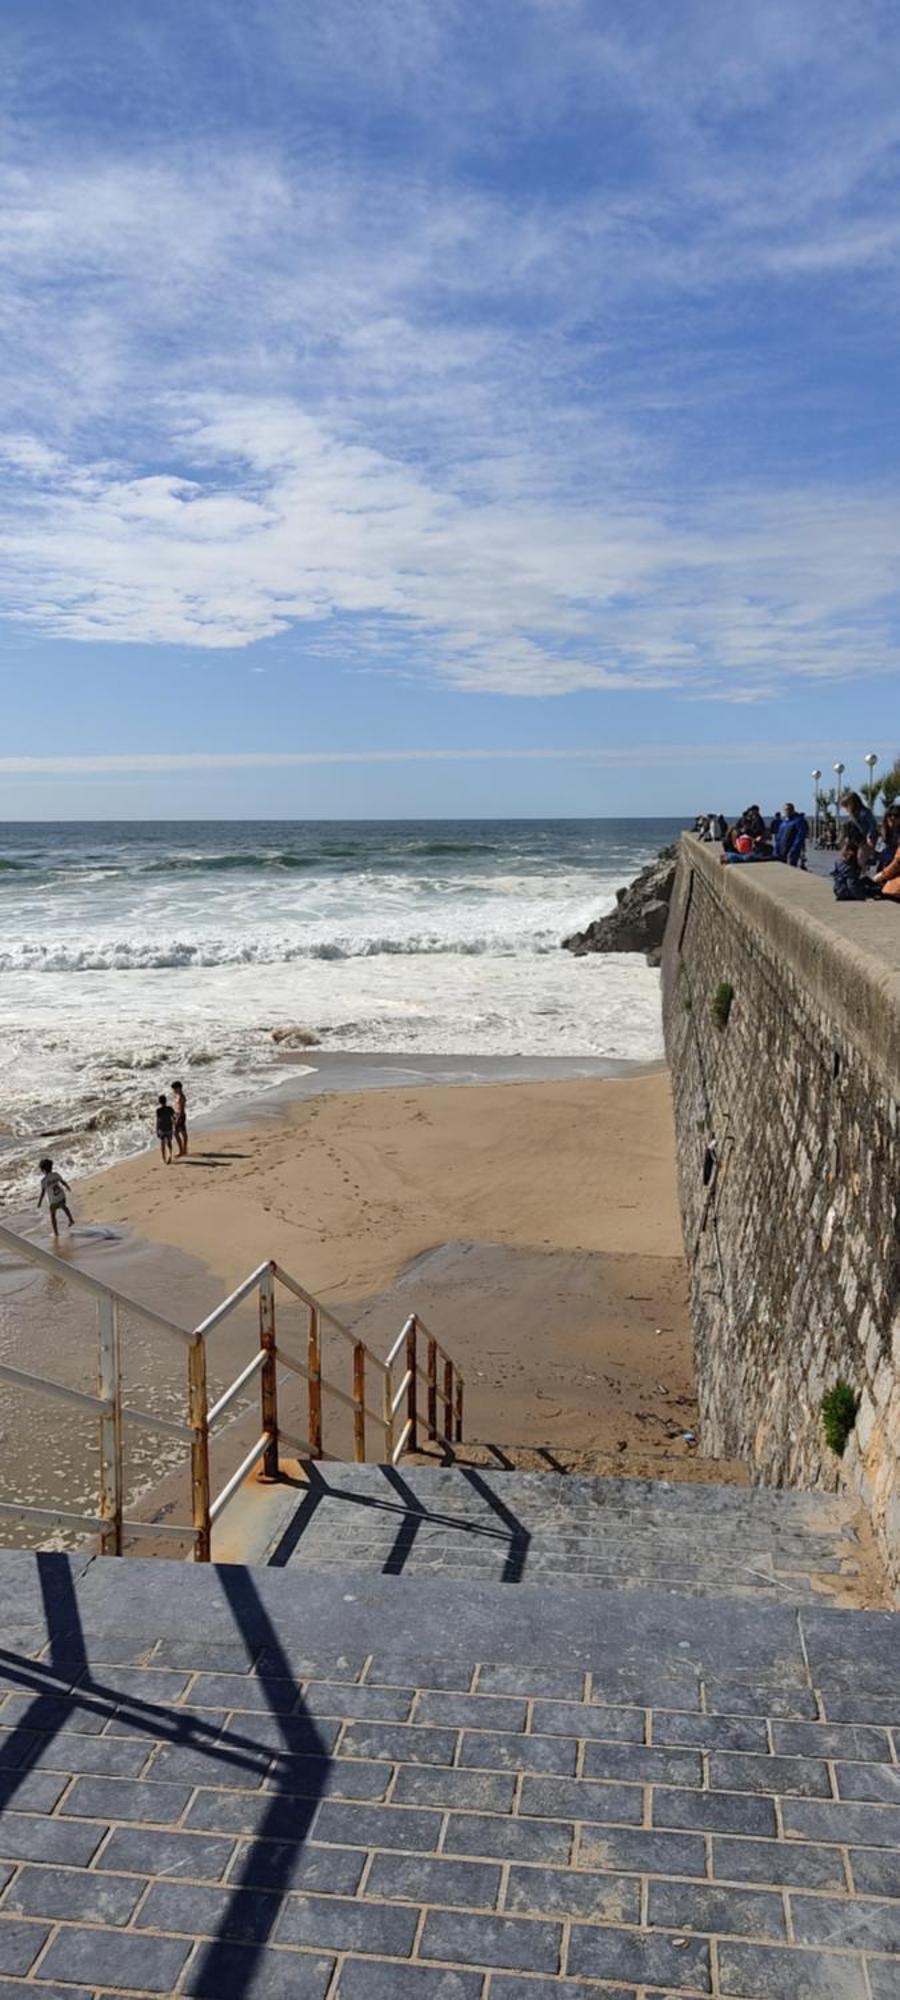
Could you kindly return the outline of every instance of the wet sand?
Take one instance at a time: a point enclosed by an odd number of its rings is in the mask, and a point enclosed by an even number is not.
[[[456,1357],[467,1378],[466,1437],[615,1458],[617,1471],[646,1471],[648,1459],[689,1457],[696,1414],[668,1079],[663,1070],[608,1077],[579,1073],[519,1082],[400,1082],[407,1065],[375,1064],[384,1087],[317,1095],[297,1077],[278,1101],[195,1131],[191,1159],[165,1169],[155,1152],[124,1162],[76,1188],[78,1231],[60,1253],[189,1327],[262,1261],[273,1256],[309,1290],[322,1296],[380,1353],[415,1307]],[[94,1360],[92,1313],[55,1280],[7,1272],[0,1280],[0,1348],[6,1359],[89,1386]],[[136,1400],[167,1413],[182,1406],[183,1357],[142,1336],[136,1326],[125,1335]],[[257,1335],[247,1310],[218,1335],[211,1361],[214,1384],[228,1379],[252,1352]],[[39,1415],[52,1435],[60,1485],[69,1490],[77,1437],[89,1452],[90,1423],[77,1416],[62,1448],[56,1406],[44,1405]],[[8,1484],[34,1421],[14,1406],[5,1425]],[[173,1461],[171,1451],[147,1440],[138,1482],[146,1486]],[[303,1353],[300,1311],[284,1306],[281,1338]],[[347,1450],[340,1424],[324,1438],[327,1449]],[[37,1488],[40,1453],[29,1453],[30,1487]]]

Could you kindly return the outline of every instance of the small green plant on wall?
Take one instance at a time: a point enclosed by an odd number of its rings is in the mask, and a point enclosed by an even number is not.
[[[840,1377],[832,1388],[826,1392],[822,1399],[821,1408],[826,1441],[829,1447],[837,1456],[842,1457],[855,1423],[859,1407],[859,1398],[849,1383]]]
[[[718,984],[713,994],[711,1002],[711,1008],[713,1019],[719,1031],[724,1033],[727,1026],[734,998],[734,987],[729,981],[723,981]]]

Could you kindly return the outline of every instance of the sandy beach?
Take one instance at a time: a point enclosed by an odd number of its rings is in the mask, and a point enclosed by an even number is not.
[[[710,1475],[687,1436],[696,1425],[686,1274],[680,1234],[668,1076],[660,1069],[617,1076],[563,1075],[543,1080],[405,1085],[388,1070],[369,1089],[316,1093],[317,1075],[301,1081],[309,1094],[259,1102],[195,1129],[190,1159],[165,1168],[155,1150],[125,1161],[75,1188],[76,1230],[60,1244],[60,1264],[81,1266],[186,1327],[195,1324],[259,1263],[272,1256],[382,1355],[411,1310],[417,1311],[456,1359],[466,1378],[466,1440],[494,1452],[549,1453],[562,1464],[637,1474]],[[6,1268],[0,1289],[0,1344],[5,1358],[90,1389],[97,1359],[92,1306],[59,1279]],[[54,1416],[54,1458],[18,1457],[33,1429],[33,1410],[12,1390],[7,1405],[4,1490],[21,1498],[89,1499],[97,1466],[92,1425],[75,1414]],[[184,1413],[183,1357],[125,1316],[126,1373],[135,1400],[166,1415]],[[170,1487],[177,1460],[162,1439],[128,1430],[128,1485],[142,1512]],[[211,1388],[217,1394],[255,1350],[253,1310],[246,1306],[217,1333],[209,1355]],[[326,1449],[350,1455],[346,1413],[326,1397]],[[280,1305],[279,1333],[300,1354],[306,1332],[301,1309]],[[283,1421],[306,1430],[294,1377],[284,1397]],[[336,1342],[325,1372],[347,1371],[348,1352]],[[240,1435],[222,1444],[222,1465],[232,1466]],[[43,1241],[47,1229],[31,1221],[28,1233]]]

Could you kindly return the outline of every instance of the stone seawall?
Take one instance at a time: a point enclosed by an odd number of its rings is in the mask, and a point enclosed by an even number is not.
[[[673,1085],[685,1245],[690,1272],[703,1443],[708,1454],[746,1458],[760,1483],[847,1489],[863,1498],[895,1583],[900,1583],[900,1264],[900,910],[876,905],[838,905],[828,882],[774,865],[722,867],[717,849],[683,837],[663,957],[664,1024]],[[841,1377],[860,1397],[857,1421],[842,1459],[825,1444],[821,1397]]]

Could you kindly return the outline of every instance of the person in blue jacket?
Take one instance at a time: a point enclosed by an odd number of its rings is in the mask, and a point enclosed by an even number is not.
[[[798,811],[792,802],[785,804],[776,837],[776,858],[793,867],[805,865],[805,850],[809,826],[803,813]]]

